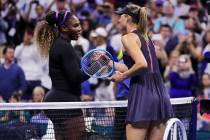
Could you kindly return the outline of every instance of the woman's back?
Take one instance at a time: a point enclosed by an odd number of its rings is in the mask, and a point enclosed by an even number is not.
[[[147,43],[143,37],[140,33],[140,32],[136,30],[136,31],[133,32],[138,36],[141,43],[141,50],[147,62],[148,66],[148,67],[141,70],[139,74],[141,74],[138,76],[143,76],[143,74],[150,73],[159,73],[159,67],[157,58],[155,53],[155,49],[153,44],[151,40],[149,38],[149,42]],[[131,57],[126,54],[125,54],[123,58],[124,61],[126,65],[130,68],[134,63],[134,62]]]

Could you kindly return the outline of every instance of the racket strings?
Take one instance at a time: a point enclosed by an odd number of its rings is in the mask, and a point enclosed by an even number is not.
[[[175,124],[171,126],[169,135],[168,136],[169,140],[174,140],[174,139],[174,135],[176,135],[175,138],[178,138],[176,139],[175,140],[179,139],[180,140],[184,140],[184,138],[181,127],[178,125],[176,127],[178,128],[175,129]]]
[[[85,63],[83,64],[85,64],[84,68],[87,73],[94,76],[100,77],[105,76],[112,71],[112,67],[109,65],[110,61],[109,57],[103,52],[101,52],[97,51],[97,52],[90,53],[86,58],[84,61]]]

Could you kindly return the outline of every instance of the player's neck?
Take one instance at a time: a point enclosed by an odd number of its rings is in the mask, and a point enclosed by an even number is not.
[[[127,26],[127,33],[130,33],[136,30],[137,30],[137,25],[136,24],[132,24],[129,26]]]
[[[61,37],[67,41],[70,42],[68,41],[72,41],[71,40],[67,34],[60,33]]]

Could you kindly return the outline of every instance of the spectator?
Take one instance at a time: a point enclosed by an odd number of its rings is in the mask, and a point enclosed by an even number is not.
[[[191,34],[191,33],[195,34],[195,41],[200,47],[201,45],[201,38],[200,34],[202,31],[202,27],[201,29],[200,24],[196,16],[196,18],[194,17],[189,17],[187,16],[185,20],[185,31],[184,35],[187,36]]]
[[[54,11],[59,12],[65,10],[70,10],[70,8],[68,4],[68,0],[53,0],[49,6],[46,12],[47,13],[50,11]]]
[[[95,16],[96,23],[100,26],[106,27],[108,24],[112,22],[112,16],[111,18],[113,10],[113,5],[110,3],[107,2],[101,5],[98,5],[96,13],[96,18]]]
[[[185,55],[181,55],[178,62],[178,70],[176,71],[170,72],[169,75],[170,85],[171,83],[170,96],[171,98],[175,98],[186,97],[193,96],[193,88],[195,87],[196,83],[196,77],[195,73],[192,68],[191,62],[189,56]]]
[[[117,14],[113,15],[112,23],[112,27],[108,27],[107,25],[107,28],[112,28],[108,30],[109,32],[109,36],[110,44],[113,48],[116,54],[117,52],[118,56],[119,57],[119,55],[123,49],[123,45],[121,40],[121,36],[126,33],[126,28],[119,26],[118,22],[119,18],[119,15],[115,15]],[[120,60],[122,58],[117,58]],[[109,26],[111,26],[110,24]]]
[[[27,29],[24,35],[23,43],[16,47],[15,52],[15,57],[17,60],[18,65],[22,68],[25,74],[27,83],[27,89],[23,97],[24,100],[28,100],[32,98],[32,93],[33,89],[37,86],[40,86],[41,84],[42,68],[40,56],[36,47],[32,40],[33,38],[33,30],[31,29]]]
[[[112,15],[112,22],[110,23],[105,27],[108,33],[108,39],[109,39],[114,35],[120,32],[121,29],[118,28],[120,27],[118,23],[119,17],[119,15],[118,15],[113,12]]]
[[[28,111],[22,110],[8,110],[6,111],[1,111],[0,114],[1,118],[0,123],[0,139],[7,139],[9,138],[17,140],[22,140],[26,138],[26,131],[30,136],[33,132],[33,127],[28,124],[28,123],[30,119],[30,114]],[[11,103],[19,103],[21,100],[21,94],[17,93],[14,93],[11,97],[9,101]]]
[[[30,113],[27,111],[20,110],[22,111],[15,110],[13,111],[14,110],[10,110],[8,114],[9,117],[8,120],[9,121],[8,124],[13,124],[21,122],[22,123],[28,123],[30,119]],[[9,100],[9,103],[17,103],[21,101],[21,97],[22,95],[18,93],[13,93],[13,94]]]
[[[20,9],[20,5],[18,1],[14,0],[8,0],[7,8],[3,10],[2,18],[3,16],[5,20],[6,20],[8,24],[8,28],[6,32],[7,36],[7,40],[8,40],[7,44],[11,45],[15,45],[15,46],[21,43],[22,39],[26,26],[30,26],[29,25],[26,21],[25,23],[26,16],[23,12],[23,11],[24,10]]]
[[[45,92],[43,88],[39,86],[38,86],[34,88],[33,93],[33,100],[31,101],[36,102],[42,102],[45,94]]]
[[[47,133],[48,122],[49,120],[44,114],[42,111],[38,110],[33,110],[31,111],[30,112],[31,116],[32,116],[30,120],[30,123],[36,126],[36,131],[37,135],[41,140],[41,137]],[[33,96],[32,101],[35,103],[41,103],[43,100],[45,94],[45,90],[42,87],[38,86],[34,88],[33,92]]]
[[[200,96],[199,94],[198,99],[199,101],[204,99],[206,100],[210,99],[210,75],[206,73],[205,72],[202,76],[201,83],[201,88],[200,86],[201,90],[199,91],[201,91]],[[197,125],[197,130],[203,130],[205,131],[210,130],[210,115],[206,113],[202,114],[200,114],[200,101],[198,105],[198,109],[197,118],[198,118]]]
[[[177,35],[173,35],[173,31],[171,27],[167,24],[162,24],[160,28],[160,33],[163,39],[163,44],[164,48],[167,53],[167,55],[168,55],[174,50],[176,46],[179,42],[178,36]]]
[[[49,74],[49,60],[50,59],[41,57],[41,67],[42,71],[41,80],[41,85],[44,89],[45,91],[45,93],[49,91],[50,90],[52,86],[52,82],[50,78],[48,72]]]
[[[183,16],[184,15],[188,15],[190,7],[190,6],[184,3],[184,0],[177,0],[177,5],[175,7],[174,13],[176,17]]]
[[[112,127],[114,123],[114,109],[112,108],[100,108],[95,111],[94,112],[93,128],[95,132],[101,135],[111,135],[112,133]]]
[[[89,41],[85,38],[82,36],[81,36],[77,39],[79,40],[73,40],[71,41],[73,46],[75,47],[76,45],[80,45],[80,46],[85,54],[89,49]]]
[[[164,70],[168,61],[168,57],[166,52],[164,48],[163,41],[163,39],[161,35],[159,34],[154,34],[152,38],[152,40],[154,44],[157,58],[158,58],[160,72],[162,76],[164,71]]]
[[[24,93],[26,89],[26,85],[25,76],[23,70],[15,63],[14,62],[14,48],[10,47],[5,47],[3,51],[4,59],[4,63],[0,65],[0,96],[2,96],[4,100],[8,101],[12,94],[12,93],[17,92],[24,94],[22,93]]]
[[[93,30],[95,27],[94,21],[88,18],[87,19],[83,19],[81,20],[82,32],[82,36],[87,39],[88,39],[88,38],[90,34],[91,30]]]
[[[210,99],[210,74],[205,73],[202,75],[202,79],[201,84],[202,88],[201,91],[204,99]]]
[[[43,19],[45,15],[45,11],[44,6],[40,4],[38,0],[32,0],[29,4],[28,14],[27,12],[26,16],[26,20],[27,22],[32,24],[33,26],[34,28],[38,22]],[[32,9],[32,5],[36,5],[35,6],[36,17],[30,17],[30,14]]]
[[[113,47],[109,45],[106,39],[108,34],[105,28],[101,27],[97,27],[99,28],[95,28],[97,29],[94,31],[92,36],[94,37],[96,41],[96,46],[97,44],[96,48],[104,49],[108,51],[113,57],[114,61],[117,61],[117,57],[115,52],[113,48],[111,48]]]
[[[5,32],[8,28],[8,23],[2,18],[1,13],[1,8],[0,10],[0,58],[2,58],[2,51],[4,46],[7,42],[6,36],[6,32]]]
[[[32,96],[32,102],[37,103],[38,103],[42,102],[45,94],[45,90],[40,86],[38,86],[34,88]],[[31,110],[30,113],[32,117],[36,115],[41,113],[43,111],[37,110]]]
[[[176,50],[175,50],[171,52],[169,59],[168,66],[167,64],[166,68],[164,72],[164,76],[163,76],[165,81],[167,82],[168,80],[169,73],[174,72],[172,71],[177,71],[177,66],[180,54],[180,52]]]
[[[197,44],[196,41],[196,37],[194,32],[191,32],[181,40],[180,44],[177,45],[175,49],[179,51],[180,51],[181,54],[186,54],[190,56],[191,62],[193,62],[192,66],[194,71],[195,71],[197,76],[198,76],[198,65],[201,60],[202,60],[201,49]]]
[[[203,44],[204,48],[203,49],[202,54],[206,54],[205,53],[210,51],[210,30],[208,30],[205,34],[203,38]],[[210,63],[208,63],[204,61],[201,68],[201,74],[205,73],[203,72],[210,74]]]
[[[194,18],[196,19],[196,23],[199,23],[199,26],[203,29],[205,30],[207,27],[208,21],[208,17],[207,12],[204,5],[203,7],[202,4],[198,4],[201,2],[198,1],[196,5],[191,5],[189,12],[188,16],[189,14],[189,16]]]
[[[175,15],[174,14],[174,6],[169,2],[165,2],[163,8],[163,10],[164,16],[162,16],[158,18],[154,21],[154,24],[153,31],[157,33],[157,31],[158,33],[161,25],[162,24],[168,24],[174,32],[175,33],[181,33],[181,35],[184,31],[184,21],[180,19],[177,19]]]

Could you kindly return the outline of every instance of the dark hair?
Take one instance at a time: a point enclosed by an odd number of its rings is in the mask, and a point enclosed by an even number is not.
[[[60,28],[65,27],[66,27],[68,20],[74,15],[69,11],[64,11],[58,12],[52,11],[47,14],[44,20],[39,22],[35,29],[35,40],[42,56],[48,56],[49,52],[49,50],[54,41],[58,35]]]
[[[48,23],[52,26],[56,25],[58,28],[59,28],[66,25],[67,22],[66,22],[73,14],[69,11],[65,11],[57,12],[53,11],[46,15],[46,18],[45,18]]]
[[[3,50],[2,52],[4,56],[6,54],[8,49],[13,49],[14,51],[14,47],[10,46],[6,46]]]
[[[11,97],[18,101],[18,102],[21,101],[22,95],[22,94],[18,92],[14,92]]]
[[[210,33],[210,29],[204,34],[203,39],[203,48],[205,48],[208,43],[206,39],[208,33],[209,34]]]
[[[209,77],[210,80],[210,74],[208,73],[203,73],[201,77],[200,78],[200,83],[199,81],[200,85],[199,85],[202,90],[204,87],[203,83],[202,82],[203,76],[206,75]]]
[[[171,32],[172,32],[172,28],[167,24],[161,24],[160,29],[164,27],[169,29],[170,31]]]

